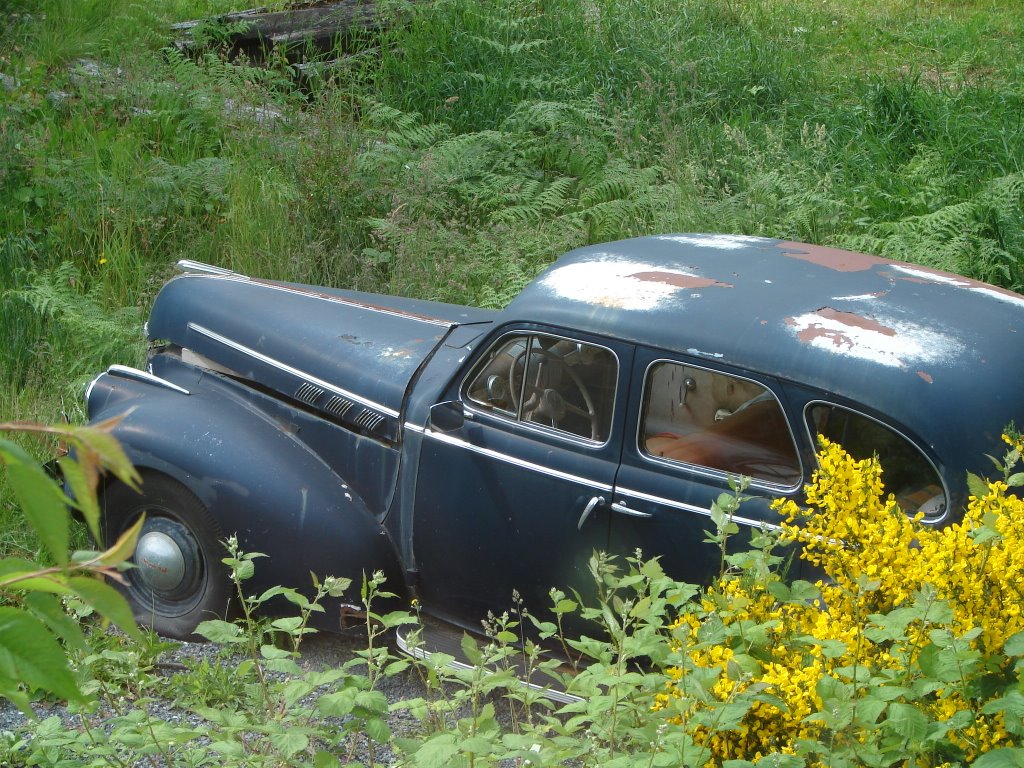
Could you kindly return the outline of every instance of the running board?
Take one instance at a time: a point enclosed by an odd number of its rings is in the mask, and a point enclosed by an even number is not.
[[[422,617],[421,643],[411,646],[406,638],[410,630],[406,627],[397,627],[396,636],[398,648],[404,653],[416,659],[424,660],[439,652],[454,659],[446,665],[454,669],[469,670],[474,668],[462,650],[462,640],[465,630],[427,617]],[[579,702],[582,698],[563,690],[558,682],[540,670],[534,670],[530,680],[525,679],[526,673],[526,661],[520,661],[515,657],[511,657],[510,662],[517,671],[520,684],[539,693],[550,700],[564,704]]]

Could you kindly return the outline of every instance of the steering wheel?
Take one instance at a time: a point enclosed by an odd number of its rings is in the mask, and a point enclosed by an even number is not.
[[[544,358],[537,366],[537,374],[534,382],[525,381],[525,393],[526,399],[523,405],[522,413],[532,421],[537,421],[536,416],[540,416],[547,420],[552,427],[562,428],[558,424],[569,413],[581,416],[589,422],[591,432],[590,439],[599,440],[600,426],[598,415],[591,396],[586,386],[575,371],[557,354],[549,350],[538,348],[529,349],[530,354],[539,354]],[[542,379],[547,361],[557,364],[561,364],[581,398],[585,409],[567,401],[557,389],[543,386]],[[520,392],[523,387],[522,382],[516,382],[517,371],[527,354],[527,350],[523,350],[515,356],[509,369],[509,386],[511,399],[518,413],[520,405]],[[522,376],[525,375],[525,364]]]

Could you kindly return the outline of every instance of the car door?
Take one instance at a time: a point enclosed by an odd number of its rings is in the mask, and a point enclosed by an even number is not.
[[[761,526],[777,526],[780,517],[769,508],[774,497],[799,495],[803,481],[803,466],[778,383],[711,363],[641,348],[634,358],[634,396],[629,409],[621,463],[611,504],[610,551],[630,555],[638,546],[646,556],[659,555],[668,574],[691,583],[706,583],[721,570],[722,555],[717,545],[705,542],[707,531],[714,531],[710,508],[721,493],[730,491],[729,478],[751,477],[746,500],[733,518],[741,530],[730,539],[730,552],[748,547],[751,534]]]
[[[476,628],[489,612],[499,613],[513,606],[514,591],[528,610],[541,615],[550,606],[549,589],[583,588],[589,580],[586,565],[592,551],[608,547],[608,512],[595,510],[599,500],[611,495],[624,432],[626,384],[631,371],[632,347],[551,329],[524,327],[502,331],[481,349],[467,376],[453,383],[445,395],[463,418],[443,429],[436,422],[425,430],[417,478],[413,542],[419,594],[425,606],[445,618]]]

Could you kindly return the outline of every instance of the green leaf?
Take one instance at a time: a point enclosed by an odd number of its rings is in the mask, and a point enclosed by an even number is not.
[[[284,731],[269,733],[269,738],[274,747],[285,757],[291,757],[300,751],[306,749],[309,743],[309,739],[307,735],[301,731],[295,728],[286,728]]]
[[[474,666],[478,666],[482,664],[483,656],[477,645],[476,640],[466,633],[464,633],[460,642],[460,646],[463,653],[470,663]]]
[[[54,595],[36,592],[25,596],[23,604],[34,616],[44,623],[50,632],[70,647],[79,650],[86,650],[86,641],[79,622],[72,618],[65,610],[60,599]]]
[[[896,733],[913,743],[921,743],[928,733],[929,725],[929,720],[927,716],[913,705],[899,702],[893,702],[888,705],[888,716],[886,722]]]
[[[196,632],[212,642],[222,644],[233,644],[247,641],[244,636],[243,638],[241,629],[236,625],[232,623],[220,620],[208,620],[200,623],[196,628]]]
[[[1020,748],[1010,748],[1008,747],[991,750],[977,757],[972,764],[973,768],[1019,768],[1024,765],[1024,749]]]
[[[84,697],[78,688],[68,666],[68,662],[61,646],[38,619],[16,608],[10,607],[0,607],[0,656],[2,660],[0,667],[13,670],[19,680],[31,687],[53,693],[65,699],[84,702]]]
[[[302,625],[302,621],[301,617],[287,617],[274,620],[271,624],[271,627],[275,629],[287,632],[293,632],[298,629]]]
[[[970,495],[980,498],[986,496],[989,492],[988,483],[978,475],[969,472],[967,475],[968,488]]]
[[[65,482],[69,487],[74,505],[81,513],[95,541],[102,541],[99,525],[100,512],[96,496],[96,488],[90,484],[89,477],[83,469],[80,463],[69,456],[65,456],[57,460]]]
[[[126,634],[136,640],[141,641],[142,637],[135,622],[131,609],[122,594],[108,584],[93,576],[75,576],[68,581],[75,594],[90,606],[121,629]]]
[[[1004,652],[1007,656],[1014,657],[1024,656],[1024,631],[1019,631],[1009,637],[1004,644]]]
[[[66,497],[60,487],[23,449],[7,440],[0,440],[0,460],[6,464],[8,481],[23,515],[39,537],[41,543],[58,564],[62,566],[68,562],[69,541],[69,515]]]
[[[355,706],[356,690],[352,688],[346,688],[339,691],[323,695],[317,701],[316,708],[326,716],[335,717],[344,717],[350,714]]]
[[[314,768],[341,768],[341,763],[338,757],[328,752],[319,749],[314,756],[313,764]]]
[[[414,763],[419,768],[446,768],[452,759],[459,751],[453,734],[443,733],[429,739],[416,751],[413,757]]]
[[[371,739],[382,744],[387,743],[391,737],[391,730],[384,719],[375,717],[367,720],[364,724],[364,733]]]

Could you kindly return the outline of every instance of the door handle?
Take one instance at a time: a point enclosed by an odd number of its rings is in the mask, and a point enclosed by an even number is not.
[[[577,528],[578,532],[582,527],[594,509],[599,506],[605,503],[604,497],[600,496],[596,496],[591,498],[585,507],[578,521]]]
[[[625,515],[638,518],[652,518],[653,514],[632,509],[623,503],[616,502],[611,504],[611,510],[614,512]]]

